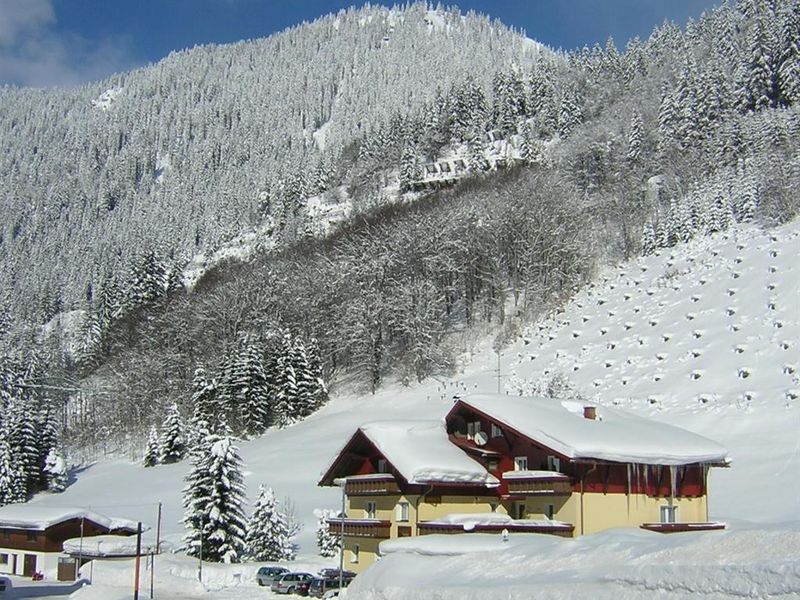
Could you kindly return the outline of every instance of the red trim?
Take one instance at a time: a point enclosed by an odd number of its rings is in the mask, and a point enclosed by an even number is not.
[[[651,531],[661,533],[671,533],[697,531],[720,530],[726,529],[726,523],[718,522],[696,522],[692,523],[643,523],[640,528]]]

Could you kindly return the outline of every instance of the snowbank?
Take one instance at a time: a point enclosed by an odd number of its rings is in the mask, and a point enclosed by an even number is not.
[[[447,600],[529,600],[535,588],[537,598],[560,599],[574,598],[643,599],[655,597],[688,599],[706,594],[718,600],[738,598],[797,597],[800,591],[800,523],[788,528],[757,529],[740,526],[731,531],[665,535],[635,530],[614,530],[577,539],[566,539],[553,536],[510,534],[505,543],[500,535],[475,534],[459,536],[435,535],[387,541],[380,545],[385,556],[357,578],[348,590],[348,600],[398,600],[405,598]]]

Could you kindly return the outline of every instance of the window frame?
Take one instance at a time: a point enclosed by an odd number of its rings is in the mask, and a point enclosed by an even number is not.
[[[528,459],[527,455],[514,456],[514,471],[525,471],[529,470]]]
[[[365,519],[376,519],[377,511],[377,502],[373,500],[366,501],[364,506],[365,514]]]
[[[410,505],[408,501],[400,501],[397,503],[396,518],[397,522],[406,523],[410,521]]]

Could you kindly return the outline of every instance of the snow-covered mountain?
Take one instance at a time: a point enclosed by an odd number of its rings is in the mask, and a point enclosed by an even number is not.
[[[743,226],[615,267],[576,294],[561,310],[535,324],[500,355],[501,387],[511,394],[546,387],[556,373],[564,374],[574,389],[599,403],[612,405],[703,434],[727,446],[734,461],[729,469],[716,469],[710,481],[710,517],[729,522],[729,531],[668,536],[643,532],[609,532],[576,542],[560,540],[516,541],[507,550],[531,568],[506,572],[510,563],[490,545],[476,548],[475,558],[421,558],[418,554],[391,556],[363,576],[362,594],[354,597],[397,598],[403,589],[417,597],[469,597],[459,582],[463,569],[481,562],[500,578],[472,582],[480,597],[520,597],[525,585],[546,582],[553,598],[574,597],[583,590],[601,594],[624,591],[628,598],[642,598],[658,589],[671,598],[689,597],[695,584],[722,599],[772,591],[787,597],[800,592],[799,565],[796,556],[800,535],[795,524],[800,485],[793,476],[800,468],[797,340],[800,333],[800,270],[795,262],[800,248],[800,221],[772,230]],[[454,394],[497,390],[497,356],[488,337],[460,358],[459,375],[411,386],[389,384],[374,396],[342,395],[302,423],[241,444],[248,490],[253,498],[259,484],[273,486],[278,497],[290,497],[305,527],[299,538],[302,561],[314,554],[315,508],[336,508],[340,491],[315,487],[319,475],[359,424],[371,420],[441,417],[450,408]],[[112,505],[119,514],[154,524],[157,502],[164,502],[164,531],[168,539],[178,542],[182,534],[180,498],[187,462],[144,469],[137,462],[102,460],[77,474],[75,482],[61,495],[39,495],[33,502],[44,506],[83,505],[101,510]],[[405,575],[407,566],[437,575],[411,584]],[[575,587],[559,583],[558,575],[573,579],[579,565],[584,576]],[[666,561],[676,564],[692,563],[692,570],[652,568]],[[553,556],[546,569],[553,577],[540,576],[541,553]],[[423,548],[420,552],[452,554],[450,549]],[[759,587],[776,576],[780,582],[769,588]],[[564,559],[575,551],[580,561]]]

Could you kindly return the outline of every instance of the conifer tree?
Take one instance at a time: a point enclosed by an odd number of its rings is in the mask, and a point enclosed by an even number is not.
[[[628,140],[628,149],[626,157],[630,163],[634,163],[638,161],[642,151],[643,135],[643,126],[641,117],[638,111],[633,113],[630,124]]]
[[[187,443],[184,426],[176,403],[173,402],[168,406],[167,411],[162,427],[162,433],[158,443],[159,449],[159,461],[164,464],[174,463],[182,460],[186,452],[186,447]]]
[[[230,391],[233,395],[241,417],[242,432],[248,435],[261,435],[272,423],[272,410],[267,379],[264,369],[260,348],[254,342],[246,341],[239,352],[234,366]]]
[[[262,485],[259,489],[259,495],[254,505],[254,510],[247,527],[246,545],[248,557],[252,560],[259,561],[271,561],[294,560],[296,552],[290,537],[289,525],[285,514],[280,511],[271,488],[266,488]]]
[[[67,482],[67,470],[66,461],[61,451],[55,448],[52,448],[45,460],[44,472],[47,482],[47,487],[50,491],[58,493],[65,490]]]
[[[0,428],[0,506],[7,504],[22,502],[27,501],[27,495],[25,478],[25,474],[18,462],[9,443],[10,429],[5,421]]]
[[[155,426],[151,426],[149,433],[147,444],[143,460],[143,467],[151,467],[159,464],[160,460],[159,443],[158,434]]]
[[[317,546],[320,556],[328,558],[338,556],[340,549],[340,536],[332,530],[327,521],[332,518],[339,516],[337,511],[329,509],[315,511],[318,517],[318,521],[316,533]]]
[[[212,562],[238,563],[244,555],[245,543],[244,489],[241,460],[230,436],[213,434],[208,435],[195,452],[192,468],[186,478],[186,486],[183,491],[184,523],[188,530],[184,538],[187,548],[187,554]]]

